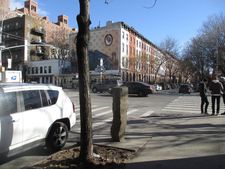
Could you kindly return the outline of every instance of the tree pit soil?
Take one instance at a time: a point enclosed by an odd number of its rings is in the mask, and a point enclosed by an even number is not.
[[[114,147],[102,145],[93,145],[93,156],[90,162],[82,164],[79,159],[80,149],[79,147],[74,147],[64,150],[63,150],[51,155],[45,159],[37,163],[32,166],[24,168],[25,169],[116,169],[114,168],[119,169],[124,167],[126,161],[133,158],[135,154],[134,150],[125,149]]]

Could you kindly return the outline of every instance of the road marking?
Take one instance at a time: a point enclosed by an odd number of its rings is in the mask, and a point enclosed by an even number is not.
[[[107,106],[103,107],[101,107],[93,109],[92,108],[92,112],[94,112],[105,109],[110,108]]]
[[[200,110],[196,111],[198,110],[190,110],[176,109],[178,110],[172,109],[162,109],[162,111],[173,112],[187,113],[199,113],[200,115]]]
[[[148,117],[155,112],[152,110],[146,112],[140,116],[141,118]]]
[[[103,120],[100,122],[94,122],[94,120],[92,125],[94,129],[95,126],[96,127],[106,124],[108,122],[112,122],[113,118],[114,117],[109,117],[111,118],[108,118],[104,120]],[[112,110],[110,110],[100,113],[97,114],[92,117],[96,117],[94,118],[107,114],[112,113]],[[138,111],[138,109],[132,109],[128,111],[127,114],[128,115],[132,114],[133,113]],[[80,123],[80,119],[77,119],[76,123]],[[103,108],[105,109],[106,107],[102,107],[101,109],[99,108],[98,110],[102,110]],[[80,126],[76,129],[79,130],[80,130]]]
[[[112,113],[112,110],[110,110],[105,112],[99,113],[93,116],[93,118],[94,118],[105,115],[109,113]]]
[[[101,122],[93,123],[93,127],[97,127],[102,125],[108,122],[112,122],[113,118],[114,117],[109,117],[111,118],[106,119]],[[127,113],[128,115],[133,113],[139,110],[137,109],[131,109],[133,110],[129,110]]]
[[[181,96],[171,102],[166,106],[162,109],[162,111],[171,112],[190,113],[195,113],[200,114],[201,110],[200,109],[201,101],[200,97],[187,97]],[[209,113],[211,110],[211,106],[209,106],[208,109]]]
[[[108,106],[106,107],[101,107],[96,109],[92,109],[92,113],[93,112],[104,109],[109,108]],[[74,109],[76,109],[75,112],[80,111],[80,107],[76,108]],[[98,105],[93,105],[92,108],[98,107]],[[80,114],[80,112],[75,115],[77,116],[81,115]]]

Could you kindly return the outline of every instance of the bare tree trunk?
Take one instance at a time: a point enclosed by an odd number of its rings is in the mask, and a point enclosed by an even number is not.
[[[92,122],[91,101],[89,89],[89,71],[88,50],[89,37],[90,33],[89,26],[91,24],[90,20],[89,9],[89,4],[90,4],[89,0],[79,0],[80,8],[80,13],[77,17],[78,29],[76,48],[77,48],[78,63],[79,81],[80,111],[81,126],[80,145],[81,150],[80,151],[80,158],[81,162],[85,162],[83,163],[89,162],[93,154],[92,132]]]

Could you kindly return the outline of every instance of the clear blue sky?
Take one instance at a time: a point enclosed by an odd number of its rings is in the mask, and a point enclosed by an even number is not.
[[[208,17],[213,15],[223,13],[225,16],[225,0],[158,0],[154,7],[155,8],[148,9],[144,8],[147,6],[152,6],[155,0],[108,0],[110,4],[105,4],[105,0],[91,0],[90,2],[91,22],[92,20],[91,28],[99,25],[104,26],[108,20],[112,20],[114,22],[122,21],[135,28],[138,32],[157,45],[167,37],[171,37],[177,40],[180,45],[182,46],[192,38],[196,36],[202,26],[203,22],[207,21]],[[69,26],[77,28],[76,16],[79,12],[79,0],[38,0],[39,8],[39,13],[44,16],[47,15],[51,21],[56,22],[58,15],[63,14],[69,16]],[[12,0],[11,5],[13,9],[15,6],[19,7],[23,4],[24,0]]]

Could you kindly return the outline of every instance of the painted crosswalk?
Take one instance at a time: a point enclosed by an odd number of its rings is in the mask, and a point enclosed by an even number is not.
[[[189,113],[200,113],[200,109],[201,101],[200,97],[194,96],[186,97],[188,96],[179,96],[178,98],[174,100],[162,109],[162,111],[167,112],[172,112]],[[211,112],[211,107],[209,104],[208,111],[209,112]]]
[[[113,116],[112,107],[108,106],[106,106],[92,105],[92,114],[93,124],[93,128],[96,128],[100,126],[106,125],[108,123],[112,122],[113,118]],[[135,117],[136,118],[146,117],[151,115],[154,111],[150,110],[151,111],[144,111],[140,113],[140,110],[135,108],[131,108],[133,109],[128,109],[127,114],[128,117],[127,118]],[[80,130],[79,124],[80,122],[80,107],[76,107],[76,111],[77,123],[76,121],[77,130]],[[137,113],[138,115],[134,114]],[[132,115],[134,116],[129,116]]]

